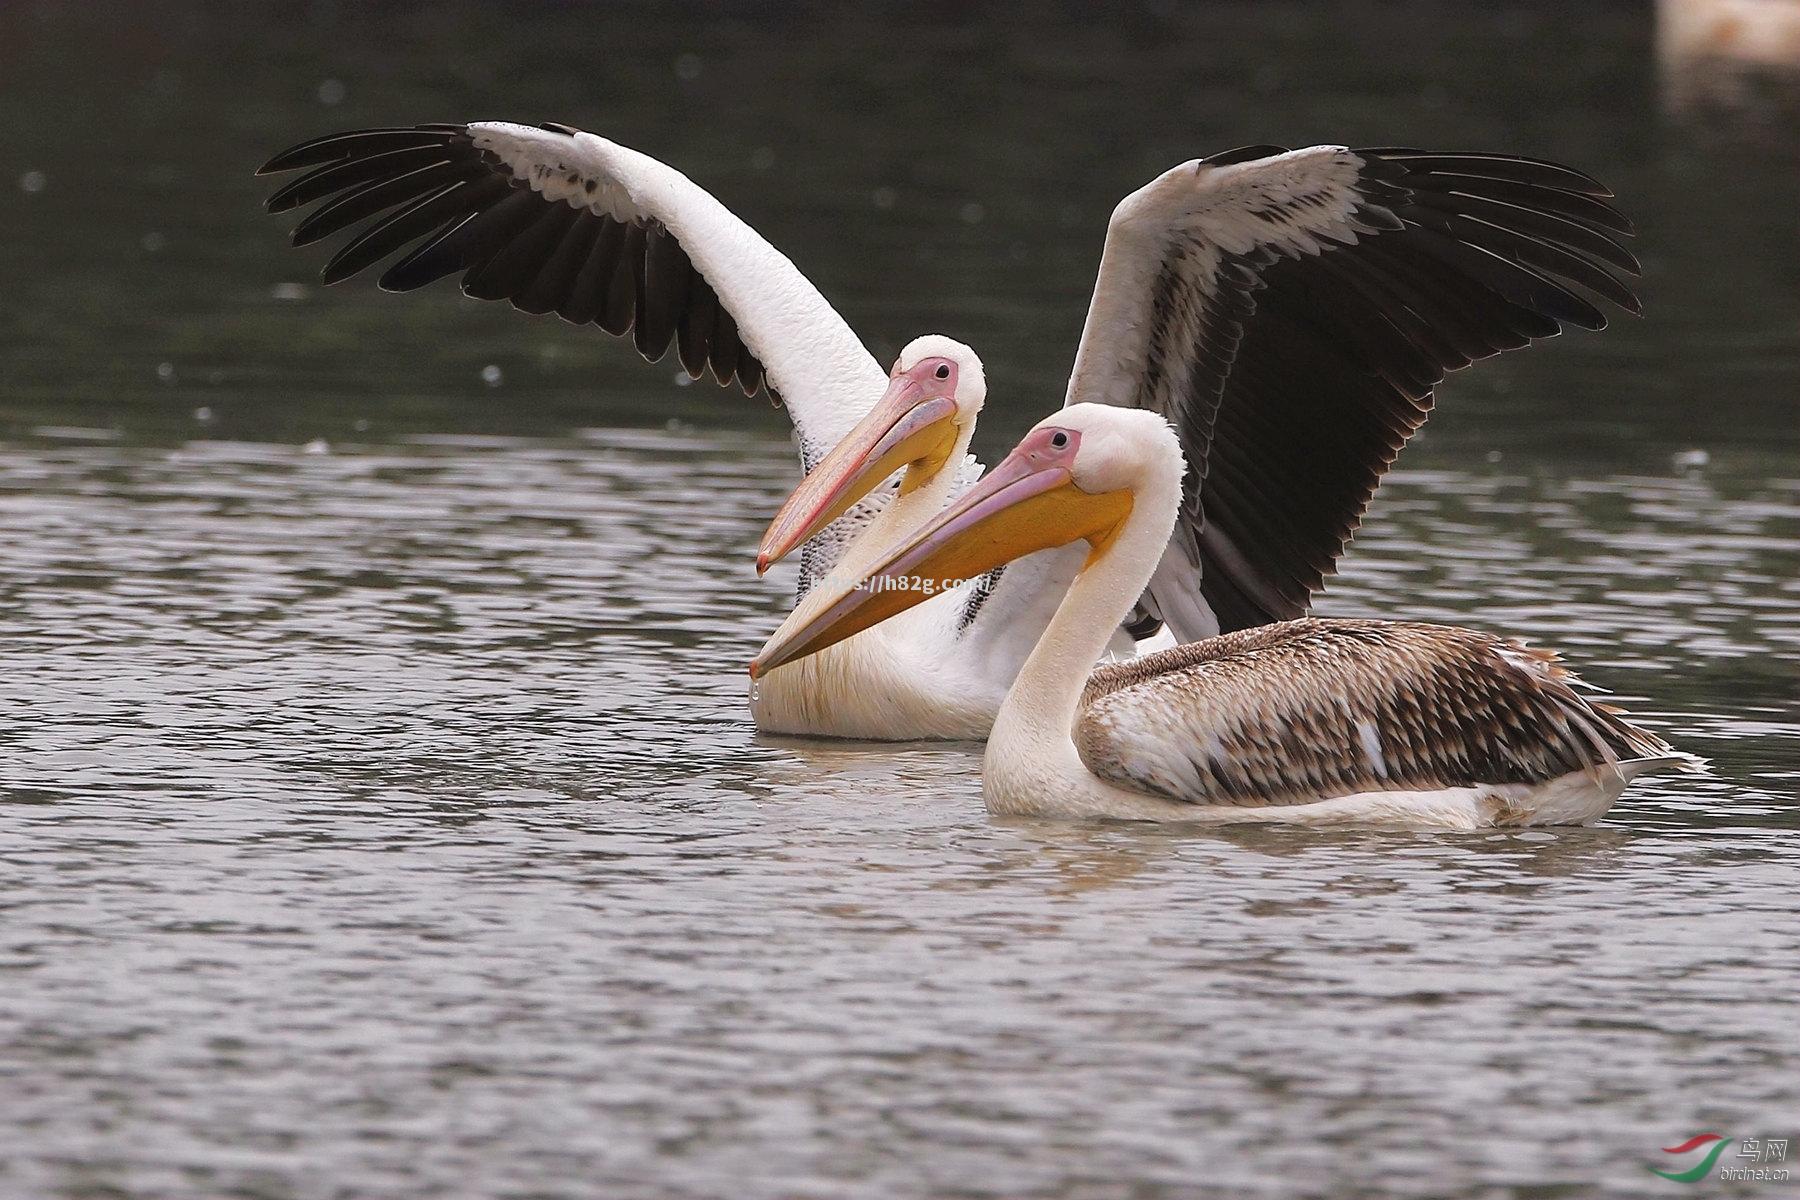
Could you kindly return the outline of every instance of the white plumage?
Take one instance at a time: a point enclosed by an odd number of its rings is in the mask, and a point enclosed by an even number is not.
[[[1067,399],[1148,408],[1174,420],[1191,466],[1178,522],[1133,624],[1142,633],[1161,619],[1182,641],[1299,615],[1343,549],[1383,471],[1427,412],[1443,372],[1574,324],[1598,328],[1605,320],[1583,293],[1636,307],[1618,274],[1637,267],[1617,239],[1630,228],[1591,178],[1559,165],[1503,156],[1253,147],[1178,166],[1125,199],[1114,213]],[[299,245],[360,225],[323,271],[335,283],[401,250],[381,286],[404,291],[459,272],[465,293],[627,335],[652,360],[675,348],[689,374],[771,391],[789,410],[806,470],[859,427],[894,380],[792,262],[681,172],[631,149],[571,127],[484,123],[354,131],[313,140],[275,156],[264,171],[314,168],[270,198],[272,212],[320,201],[294,232]],[[990,590],[962,589],[832,652],[815,666],[769,677],[752,706],[761,727],[781,732],[870,737],[980,737],[1080,562],[1080,554],[1054,549],[1009,566]],[[979,473],[965,454],[972,410],[950,470],[933,470],[909,498],[873,487],[803,551],[801,592],[844,565],[853,544],[869,558],[926,520]],[[963,682],[952,698],[928,680],[952,662]],[[972,350],[936,347],[973,376],[981,370]],[[1109,632],[1114,650],[1129,651],[1131,638]]]
[[[1079,545],[1089,560],[1066,592],[1001,705],[983,759],[984,794],[991,812],[1014,815],[1197,822],[1374,823],[1440,828],[1586,823],[1600,818],[1634,777],[1654,769],[1694,769],[1699,763],[1575,690],[1573,677],[1552,655],[1471,630],[1397,622],[1303,619],[1234,632],[1094,670],[1110,628],[1122,618],[1160,560],[1181,502],[1182,455],[1174,432],[1153,413],[1080,403],[1044,420],[986,479],[871,565],[876,581],[954,575],[1055,546]],[[759,656],[752,672],[790,670],[893,613],[883,590],[839,590],[818,599],[812,617],[775,635]]]

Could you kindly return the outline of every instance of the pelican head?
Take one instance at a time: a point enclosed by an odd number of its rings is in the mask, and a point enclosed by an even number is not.
[[[1088,564],[1106,552],[1131,516],[1135,497],[1149,485],[1169,499],[1171,523],[1184,463],[1176,435],[1164,418],[1148,411],[1085,403],[1070,406],[1039,423],[1004,460],[964,495],[898,545],[859,582],[843,588],[802,625],[778,631],[750,666],[753,677],[833,644],[997,566],[1030,553],[1085,540],[1090,545]]]
[[[901,495],[922,486],[950,463],[960,441],[964,445],[987,396],[981,360],[969,346],[940,335],[925,335],[905,346],[891,371],[888,388],[876,405],[811,471],[773,519],[758,548],[758,574],[814,536],[898,470],[906,469],[900,485]]]

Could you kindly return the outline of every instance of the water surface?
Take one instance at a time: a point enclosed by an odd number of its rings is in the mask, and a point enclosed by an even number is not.
[[[1745,1138],[1800,1135],[1794,888],[1800,783],[1800,263],[1792,110],[1672,111],[1657,83],[1646,14],[1508,7],[1429,20],[1373,8],[1336,21],[1282,4],[1139,13],[1089,27],[1052,8],[1025,22],[768,15],[753,7],[616,15],[552,7],[169,6],[153,23],[48,3],[0,11],[0,858],[0,1196],[34,1196],[1643,1196],[1664,1147],[1705,1129]],[[1454,836],[1080,827],[991,821],[980,807],[978,747],[835,744],[757,737],[746,719],[743,665],[785,610],[787,578],[755,579],[753,544],[796,471],[781,414],[646,365],[602,336],[455,297],[312,286],[322,254],[289,251],[249,169],[280,146],[340,126],[493,116],[564,120],[611,134],[686,168],[792,254],[886,357],[915,332],[941,329],[981,349],[994,390],[979,447],[990,457],[1060,397],[1110,205],[1171,162],[1253,141],[1504,147],[1573,161],[1611,182],[1641,226],[1646,317],[1482,365],[1446,385],[1438,414],[1384,489],[1320,611],[1459,621],[1552,644],[1668,739],[1714,760],[1713,778],[1648,781],[1595,828]]]

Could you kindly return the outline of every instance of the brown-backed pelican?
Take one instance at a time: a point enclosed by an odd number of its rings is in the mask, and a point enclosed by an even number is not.
[[[979,483],[879,559],[863,580],[831,587],[804,622],[780,630],[751,666],[752,676],[769,674],[904,612],[932,592],[1046,548],[1073,547],[1084,560],[1000,706],[982,765],[987,804],[994,813],[1189,821],[1370,822],[1441,828],[1584,823],[1599,819],[1633,778],[1647,770],[1696,767],[1697,762],[1576,690],[1576,680],[1551,654],[1468,629],[1399,622],[1304,618],[1226,633],[1094,670],[1111,634],[1159,568],[1184,504],[1184,460],[1177,432],[1156,413],[1083,402],[1045,419]]]

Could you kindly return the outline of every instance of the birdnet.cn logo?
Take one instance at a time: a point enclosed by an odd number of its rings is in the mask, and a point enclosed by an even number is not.
[[[1716,1133],[1700,1133],[1676,1145],[1662,1147],[1662,1153],[1676,1158],[1668,1167],[1650,1166],[1652,1173],[1668,1180],[1690,1184],[1708,1178],[1717,1166],[1717,1179],[1769,1182],[1788,1182],[1792,1173],[1786,1165],[1789,1149],[1789,1138],[1748,1138],[1736,1139]],[[1718,1165],[1722,1157],[1735,1141],[1737,1152],[1722,1165]]]

